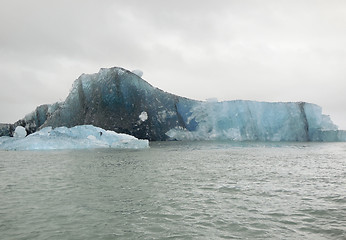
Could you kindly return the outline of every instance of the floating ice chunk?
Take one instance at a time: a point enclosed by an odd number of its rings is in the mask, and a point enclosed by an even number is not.
[[[140,121],[144,122],[145,121],[148,119],[148,115],[147,112],[143,111],[139,116]]]
[[[103,129],[89,125],[74,126],[73,128],[61,127],[53,129],[50,127],[45,128],[24,138],[18,138],[0,137],[0,149],[11,150],[38,150],[61,149],[76,149],[99,148],[133,148],[135,149],[148,148],[149,144],[148,140],[140,140],[130,135],[124,134],[119,134],[113,131],[107,131]]]
[[[137,70],[133,70],[132,73],[136,74],[137,76],[142,77],[143,75],[143,71],[136,69]]]
[[[16,128],[13,136],[16,138],[23,138],[27,136],[27,133],[24,127],[20,126],[17,126]]]

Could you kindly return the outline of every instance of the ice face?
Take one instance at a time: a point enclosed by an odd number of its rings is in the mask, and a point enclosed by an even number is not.
[[[159,89],[155,88],[135,74],[124,69],[118,68],[111,68],[109,69],[101,69],[98,73],[92,74],[83,74],[75,81],[71,91],[67,98],[47,119],[41,127],[45,127],[49,126],[56,127],[64,126],[69,127],[88,124],[115,131],[132,135],[138,138],[152,140],[165,140],[169,137],[164,133],[177,126],[185,126],[177,110],[177,102],[194,102],[193,100],[185,99],[172,94],[166,93]]]
[[[336,131],[337,127],[332,123],[328,116],[323,115],[321,108],[316,105],[301,102],[297,103],[276,103],[245,101],[230,101],[226,102],[205,102],[197,104],[191,107],[189,114],[184,117],[187,128],[180,127],[172,129],[166,133],[171,139],[180,140],[208,140],[223,139],[239,141],[323,141],[326,134],[319,134],[323,131]],[[327,138],[332,141],[338,141],[338,134],[333,134],[337,137],[333,138],[330,132]],[[189,127],[192,123],[193,127]]]
[[[0,137],[0,149],[11,150],[38,150],[61,149],[76,149],[99,148],[133,148],[135,149],[148,148],[150,143],[146,140],[140,140],[132,136],[124,134],[119,134],[112,131],[107,131],[103,129],[89,125],[74,126],[73,128],[61,127],[53,129],[51,127],[47,127],[24,138],[20,138]]]

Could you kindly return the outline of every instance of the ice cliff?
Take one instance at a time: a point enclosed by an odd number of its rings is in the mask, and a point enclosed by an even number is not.
[[[156,140],[200,140],[221,139],[261,141],[346,141],[346,132],[337,129],[328,116],[322,114],[322,109],[317,105],[303,102],[271,103],[267,102],[245,101],[240,100],[221,102],[213,101],[205,102],[188,99],[165,92],[152,86],[141,78],[143,72],[138,71],[131,72],[122,68],[101,69],[97,74],[83,74],[75,81],[69,94],[64,102],[39,106],[31,114],[11,125],[0,125],[0,135],[13,135],[14,128],[19,125],[25,127],[29,134],[45,127],[71,127],[79,125],[92,125],[117,132],[129,134],[141,139]]]
[[[204,102],[195,104],[190,110],[189,115],[185,115],[184,121],[188,127],[184,128],[179,127],[170,130],[167,134],[171,139],[182,140],[206,140],[227,139],[239,141],[337,141],[346,140],[346,135],[344,131],[339,131],[328,116],[322,114],[322,109],[317,105],[301,102],[272,103],[237,100],[238,101],[216,102]]]

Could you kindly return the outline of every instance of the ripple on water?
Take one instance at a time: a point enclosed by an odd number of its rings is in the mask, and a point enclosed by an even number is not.
[[[320,144],[278,143],[274,145],[237,143],[172,143],[153,143],[150,149],[143,151],[119,150],[71,151],[23,153],[0,152],[0,230],[2,239],[168,239],[341,239],[345,236],[346,208],[345,147]]]

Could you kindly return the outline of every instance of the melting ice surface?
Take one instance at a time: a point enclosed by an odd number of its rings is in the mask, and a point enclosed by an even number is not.
[[[65,149],[76,149],[99,148],[133,148],[135,149],[148,148],[149,144],[148,140],[140,140],[130,135],[124,134],[119,134],[113,131],[109,131],[90,125],[83,125],[70,128],[64,127],[60,127],[53,129],[51,127],[47,127],[26,137],[0,137],[0,149],[11,150],[42,150]]]

